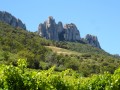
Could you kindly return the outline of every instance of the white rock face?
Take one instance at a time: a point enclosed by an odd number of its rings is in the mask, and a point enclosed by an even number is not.
[[[72,24],[66,24],[64,27],[65,32],[64,36],[66,41],[79,41],[80,39],[80,35],[79,31],[75,25],[76,24],[70,23]]]
[[[47,21],[44,22],[44,24],[39,24],[38,30],[38,34],[41,36],[47,38],[45,39],[49,39],[57,41],[60,39],[58,37],[57,26],[54,19],[52,18],[54,17],[49,17]]]
[[[39,24],[38,30],[38,34],[43,37],[47,39],[49,39],[57,41],[65,41],[63,40],[68,41],[79,41],[80,39],[80,35],[79,31],[75,25],[76,24],[72,24],[74,23],[64,25],[64,28],[62,22],[58,22],[58,24],[56,24],[55,19],[54,21],[53,17],[50,16],[47,21],[44,22],[44,24]]]

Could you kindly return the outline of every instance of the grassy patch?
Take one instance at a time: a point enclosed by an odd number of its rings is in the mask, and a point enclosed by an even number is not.
[[[53,46],[44,46],[51,49],[52,49],[52,51],[58,54],[68,55],[72,55],[72,54],[76,55],[80,55],[82,54],[74,51],[72,51],[65,49]]]

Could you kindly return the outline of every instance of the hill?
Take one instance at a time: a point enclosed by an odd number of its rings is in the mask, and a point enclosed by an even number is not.
[[[88,76],[91,74],[96,74],[105,72],[103,71],[108,71],[111,73],[113,73],[115,69],[119,67],[120,63],[120,58],[116,57],[113,56],[105,52],[104,50],[96,48],[90,45],[86,44],[79,43],[75,42],[70,42],[62,41],[58,42],[58,41],[47,40],[41,37],[35,33],[24,30],[20,28],[16,28],[2,22],[0,22],[0,63],[3,64],[9,64],[11,63],[16,66],[18,64],[16,63],[19,58],[23,58],[27,60],[28,65],[27,66],[28,68],[41,69],[48,69],[53,66],[55,65],[56,66],[55,70],[58,71],[62,71],[68,69],[66,68],[70,68],[84,75],[84,76]],[[57,53],[61,51],[61,53],[57,54]]]

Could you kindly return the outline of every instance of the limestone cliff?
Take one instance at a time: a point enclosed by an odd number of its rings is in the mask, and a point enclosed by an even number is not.
[[[47,18],[49,19],[47,20],[43,23],[39,24],[38,29],[38,34],[43,37],[47,39],[58,41],[77,41],[81,43],[84,43],[89,44],[100,49],[101,49],[101,47],[97,38],[98,37],[88,34],[87,34],[85,38],[81,38],[80,35],[80,33],[75,24],[71,23],[72,24],[67,24],[63,25],[62,22],[58,22],[58,24],[56,24],[55,19],[51,16]]]
[[[68,41],[79,41],[80,39],[80,35],[79,31],[75,25],[76,24],[72,24],[74,23],[64,25],[64,28],[62,22],[58,22],[58,24],[56,24],[55,19],[54,21],[53,17],[50,16],[47,21],[46,20],[43,24],[39,24],[38,30],[38,34],[43,37],[47,39],[49,39],[57,41],[65,41],[63,40]]]
[[[47,39],[56,40],[57,41],[60,39],[58,37],[57,26],[54,19],[52,18],[54,17],[49,17],[47,21],[45,21],[43,25],[42,22],[40,25],[39,23],[38,31],[39,35],[46,38]]]
[[[8,12],[0,11],[0,21],[4,22],[14,27],[18,27],[26,30],[26,28],[25,24],[23,24],[21,20],[16,18],[9,13]]]
[[[101,49],[101,47],[97,37],[89,34],[88,33],[85,37],[84,39],[83,37],[84,43],[85,41],[88,45],[89,44],[93,46]]]
[[[79,41],[80,39],[80,35],[79,31],[75,25],[76,24],[70,23],[72,24],[67,24],[64,26],[64,30],[65,34],[64,32],[64,37],[66,41]]]

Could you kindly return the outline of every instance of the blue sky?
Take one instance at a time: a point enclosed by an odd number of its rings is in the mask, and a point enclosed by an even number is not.
[[[61,21],[64,23],[62,24],[71,23],[75,23],[80,32],[81,36],[82,37],[83,37],[87,34],[89,34],[96,35],[98,38],[102,48],[106,51],[112,54],[120,54],[120,11],[120,0],[1,0],[0,3],[0,11],[5,11],[9,12],[16,17],[21,19],[26,25],[28,30],[33,31],[37,31],[38,25],[43,22],[49,17],[47,16],[52,16],[55,18],[56,22]]]

